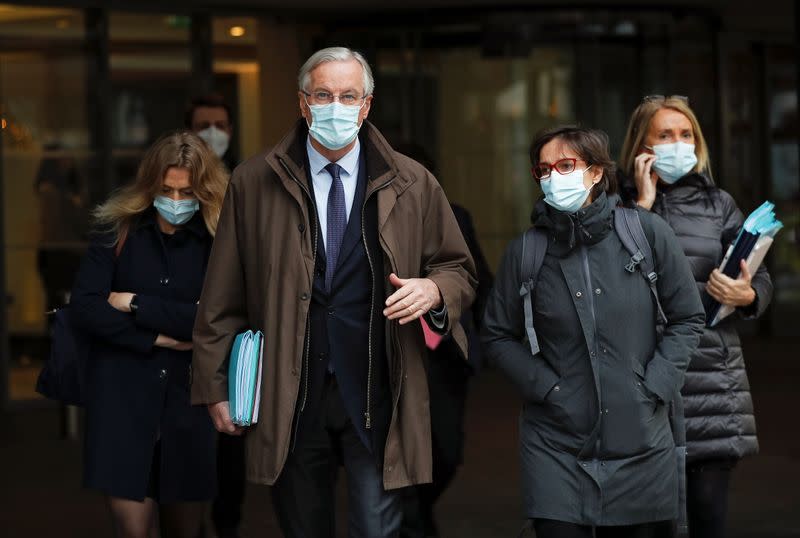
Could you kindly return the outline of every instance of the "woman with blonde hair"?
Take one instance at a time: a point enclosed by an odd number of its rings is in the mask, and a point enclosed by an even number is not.
[[[207,509],[215,490],[215,430],[205,408],[190,406],[192,330],[206,266],[228,178],[221,162],[198,136],[188,131],[164,135],[147,150],[133,183],[119,190],[94,211],[97,230],[78,273],[72,294],[71,305],[74,323],[92,337],[87,379],[84,485],[106,494],[117,537],[156,537],[159,525],[162,537],[201,537]]]
[[[620,158],[620,178],[623,202],[659,214],[672,227],[691,265],[697,287],[706,300],[710,297],[723,304],[737,307],[739,316],[730,316],[714,327],[705,327],[698,347],[691,357],[682,391],[686,418],[687,454],[687,503],[690,537],[724,537],[728,489],[731,471],[739,459],[758,451],[753,408],[740,341],[734,324],[736,319],[755,319],[763,313],[771,300],[773,284],[764,266],[752,275],[743,262],[738,279],[728,278],[717,269],[728,247],[735,239],[743,223],[743,215],[730,194],[716,187],[712,179],[708,150],[700,125],[686,98],[681,96],[649,96],[633,111]]]

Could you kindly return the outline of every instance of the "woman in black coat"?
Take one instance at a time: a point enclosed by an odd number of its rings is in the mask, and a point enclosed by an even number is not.
[[[207,507],[215,492],[215,430],[205,408],[190,406],[192,330],[208,258],[228,177],[220,161],[198,136],[186,131],[163,136],[146,153],[133,183],[119,191],[94,211],[98,229],[80,268],[70,302],[76,324],[93,337],[87,376],[86,429],[84,484],[106,494],[118,537],[147,537],[159,520],[163,536],[197,537],[201,533]]]
[[[540,135],[531,145],[532,172],[546,196],[534,209],[533,226],[546,235],[546,249],[533,292],[532,318],[540,350],[534,355],[526,340],[526,322],[520,290],[523,280],[521,264],[525,251],[521,237],[510,244],[503,256],[484,316],[483,340],[488,357],[514,381],[525,399],[520,421],[520,444],[524,506],[539,538],[668,537],[673,534],[673,521],[679,517],[679,464],[683,449],[677,449],[670,423],[669,406],[683,382],[683,374],[702,330],[703,310],[687,261],[668,225],[651,213],[641,214],[641,224],[652,250],[658,298],[667,320],[659,337],[656,327],[656,305],[642,271],[626,269],[633,259],[613,227],[615,207],[608,194],[616,189],[605,133],[567,126]]]
[[[758,448],[753,409],[740,340],[734,325],[735,318],[755,319],[763,313],[771,300],[772,288],[770,277],[763,265],[753,275],[742,263],[740,276],[736,279],[729,278],[717,270],[728,247],[735,239],[743,223],[743,215],[730,194],[716,187],[712,180],[707,146],[698,122],[685,97],[652,96],[645,99],[632,114],[620,160],[623,199],[627,203],[658,214],[672,227],[691,265],[698,290],[723,304],[736,307],[738,314],[729,316],[713,328],[705,327],[698,347],[691,359],[682,391],[687,429],[687,502],[690,535],[694,538],[724,537],[730,472],[740,457],[757,453]]]

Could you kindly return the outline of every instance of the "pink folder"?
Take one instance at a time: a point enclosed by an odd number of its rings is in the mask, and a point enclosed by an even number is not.
[[[424,336],[426,347],[432,350],[435,350],[441,342],[444,337],[431,329],[423,317],[419,317],[420,320]]]

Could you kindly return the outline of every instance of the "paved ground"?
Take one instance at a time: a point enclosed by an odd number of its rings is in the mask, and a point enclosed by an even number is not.
[[[768,341],[747,340],[745,349],[755,401],[761,447],[760,456],[742,462],[734,475],[730,516],[731,538],[769,538],[800,537],[800,390],[800,360],[795,342],[784,339]],[[56,409],[50,407],[12,411],[4,417],[5,427],[0,434],[0,537],[102,537],[111,535],[109,520],[101,500],[96,494],[80,489],[80,447],[78,443],[58,440],[58,421]],[[516,536],[522,524],[519,506],[516,445],[516,423],[518,401],[506,382],[496,372],[488,372],[475,380],[470,397],[465,466],[441,502],[439,514],[443,537],[487,538]],[[249,537],[280,537],[269,502],[268,488],[251,486],[248,490],[242,536]]]

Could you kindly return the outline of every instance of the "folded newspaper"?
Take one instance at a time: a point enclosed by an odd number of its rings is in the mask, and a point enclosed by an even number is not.
[[[229,386],[229,404],[232,423],[242,426],[249,426],[258,422],[263,362],[263,335],[261,331],[254,332],[249,330],[236,336],[230,355],[228,380]]]
[[[740,260],[745,260],[751,274],[755,273],[763,261],[766,254],[773,242],[775,235],[784,226],[775,216],[773,203],[766,201],[747,217],[737,238],[729,248],[719,267],[720,271],[727,276],[734,279],[739,278],[741,271]],[[707,294],[705,302],[707,325],[712,328],[736,309],[732,306],[722,305]]]

